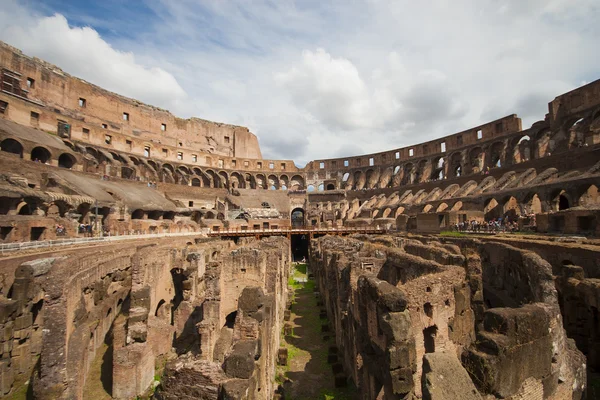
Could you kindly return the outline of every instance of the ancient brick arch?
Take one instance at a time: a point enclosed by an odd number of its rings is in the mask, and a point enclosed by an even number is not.
[[[586,184],[582,185],[579,185],[575,188],[574,193],[574,198],[576,201],[576,205],[586,207],[600,204],[600,195],[598,186],[594,184]]]
[[[12,138],[7,138],[1,141],[0,144],[0,150],[3,151],[19,155],[22,159],[23,155],[23,152],[24,148],[23,144],[19,141]]]
[[[290,181],[290,189],[293,190],[301,190],[305,189],[305,181],[303,177],[299,175],[293,175]]]
[[[283,174],[279,176],[280,188],[282,190],[288,190],[289,188],[289,177],[285,174]]]
[[[51,151],[47,148],[43,146],[37,146],[32,149],[32,150],[30,154],[30,159],[33,161],[38,161],[42,163],[44,163],[48,162],[52,159],[52,155]]]
[[[415,183],[416,174],[415,167],[412,163],[406,163],[402,169],[403,169],[403,176],[399,186],[402,186],[411,184]]]
[[[246,182],[245,180],[239,172],[232,172],[230,176],[230,183],[232,188],[242,188],[240,189],[246,188]]]
[[[280,188],[280,183],[279,179],[276,175],[272,174],[267,177],[268,183],[268,189],[271,190],[279,190]]]
[[[480,173],[483,171],[485,164],[485,152],[482,147],[476,146],[469,151],[469,165],[470,173],[475,174]]]
[[[366,178],[365,173],[361,170],[356,170],[353,175],[354,177],[354,190],[360,190],[364,188],[366,183]]]
[[[388,167],[383,170],[383,171],[380,176],[380,178],[377,187],[382,188],[392,187],[392,183],[393,169],[392,167]]]
[[[463,161],[462,152],[458,151],[449,156],[449,165],[448,176],[451,178],[463,176],[465,172],[463,166]]]
[[[263,174],[256,174],[255,177],[256,185],[257,189],[268,189],[267,184],[267,180],[265,175]]]
[[[506,163],[506,146],[505,142],[501,141],[497,141],[490,146],[489,165],[490,168],[495,168],[504,166]]]

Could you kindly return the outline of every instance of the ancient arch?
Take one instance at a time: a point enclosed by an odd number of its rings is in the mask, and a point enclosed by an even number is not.
[[[445,159],[443,156],[439,156],[435,158],[434,159],[432,165],[432,171],[430,177],[431,180],[441,180],[445,179],[445,170],[446,166]]]
[[[279,180],[277,176],[272,174],[268,176],[268,188],[271,190],[278,190],[279,188]]]
[[[489,168],[497,168],[502,167],[502,164],[505,157],[505,146],[503,142],[494,142],[490,148],[490,161]]]
[[[519,163],[531,160],[531,139],[529,135],[524,135],[517,140],[513,147],[513,163]]]
[[[293,175],[290,181],[290,185],[289,185],[291,190],[303,190],[305,187],[305,183],[303,177],[299,175]]]
[[[577,201],[577,205],[587,207],[600,204],[600,196],[598,188],[596,185],[592,184],[578,197]]]
[[[472,174],[481,173],[485,164],[485,152],[481,147],[477,146],[469,151],[469,163],[470,169]]]
[[[358,170],[354,172],[354,189],[356,190],[360,190],[364,188],[365,187],[366,179],[365,175],[362,170]]]
[[[242,188],[242,189],[246,187],[246,182],[245,180],[239,172],[232,172],[230,176],[230,182],[231,188]]]
[[[201,187],[201,182],[199,178],[192,178],[191,182],[191,186],[197,187]]]
[[[46,148],[41,146],[37,146],[32,149],[31,154],[31,160],[34,161],[38,161],[42,163],[47,163],[51,158],[51,152]]]
[[[75,165],[77,161],[75,157],[72,155],[68,153],[63,153],[59,156],[58,161],[58,166],[64,168],[70,169]]]
[[[0,142],[0,151],[3,151],[15,154],[18,154],[22,159],[23,155],[23,146],[20,142],[16,140],[11,138],[7,138]]]
[[[459,177],[463,175],[462,156],[460,152],[455,152],[449,157],[450,161],[449,165],[450,167],[449,176],[452,177]]]
[[[442,203],[437,207],[436,212],[441,212],[445,211],[448,207],[448,204],[444,202]]]

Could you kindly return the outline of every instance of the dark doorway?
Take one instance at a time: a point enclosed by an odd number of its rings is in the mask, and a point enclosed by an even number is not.
[[[560,195],[559,198],[559,210],[565,210],[569,208],[570,208],[569,203],[569,201],[566,196],[562,195]]]
[[[76,162],[76,160],[72,155],[65,153],[64,153],[60,155],[58,162],[59,167],[69,169],[73,167]]]
[[[41,239],[45,229],[44,227],[32,227],[30,233],[30,240],[33,241],[37,241]]]
[[[297,208],[293,210],[291,214],[291,218],[292,228],[303,228],[305,224],[305,214],[303,209],[301,208]]]
[[[3,151],[19,155],[22,159],[23,151],[23,146],[17,141],[13,139],[8,138],[0,142],[0,150]]]
[[[49,151],[46,148],[42,147],[36,147],[32,150],[31,155],[31,160],[33,161],[37,161],[43,163],[45,163],[49,161],[51,156]]]
[[[234,311],[226,316],[226,319],[225,326],[231,329],[233,329],[237,315],[237,311]]]
[[[301,235],[291,235],[291,242],[292,260],[298,262],[308,258],[308,250],[309,240],[308,235],[303,234]]]
[[[425,353],[431,353],[435,352],[435,339],[437,331],[437,326],[434,325],[423,330]]]

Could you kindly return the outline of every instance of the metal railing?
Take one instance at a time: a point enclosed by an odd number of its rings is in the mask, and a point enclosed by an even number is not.
[[[196,232],[166,233],[148,234],[126,235],[95,237],[69,238],[52,240],[40,241],[20,242],[0,244],[0,254],[30,249],[38,249],[81,244],[110,242],[128,240],[157,238],[177,236],[205,236],[208,230],[204,229],[202,231]]]
[[[306,226],[308,227],[275,228],[277,229],[266,228],[254,229],[243,229],[239,228],[222,230],[212,230],[207,234],[210,236],[223,236],[241,234],[256,234],[256,235],[284,233],[296,234],[309,233],[341,233],[358,232],[356,233],[365,232],[386,232],[386,229],[379,227],[339,227],[325,228]]]

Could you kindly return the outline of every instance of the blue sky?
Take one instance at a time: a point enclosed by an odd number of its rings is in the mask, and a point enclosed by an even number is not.
[[[463,130],[512,113],[522,116],[525,128],[544,117],[548,104],[555,96],[600,77],[600,55],[597,50],[600,33],[598,0],[476,0],[419,2],[398,0],[295,1],[291,0],[165,0],[105,1],[5,0],[0,15],[0,38],[30,54],[50,61],[66,71],[108,89],[169,110],[180,117],[192,116],[246,126],[258,136],[265,158],[292,158],[300,166],[313,159],[361,154],[409,145]]]

